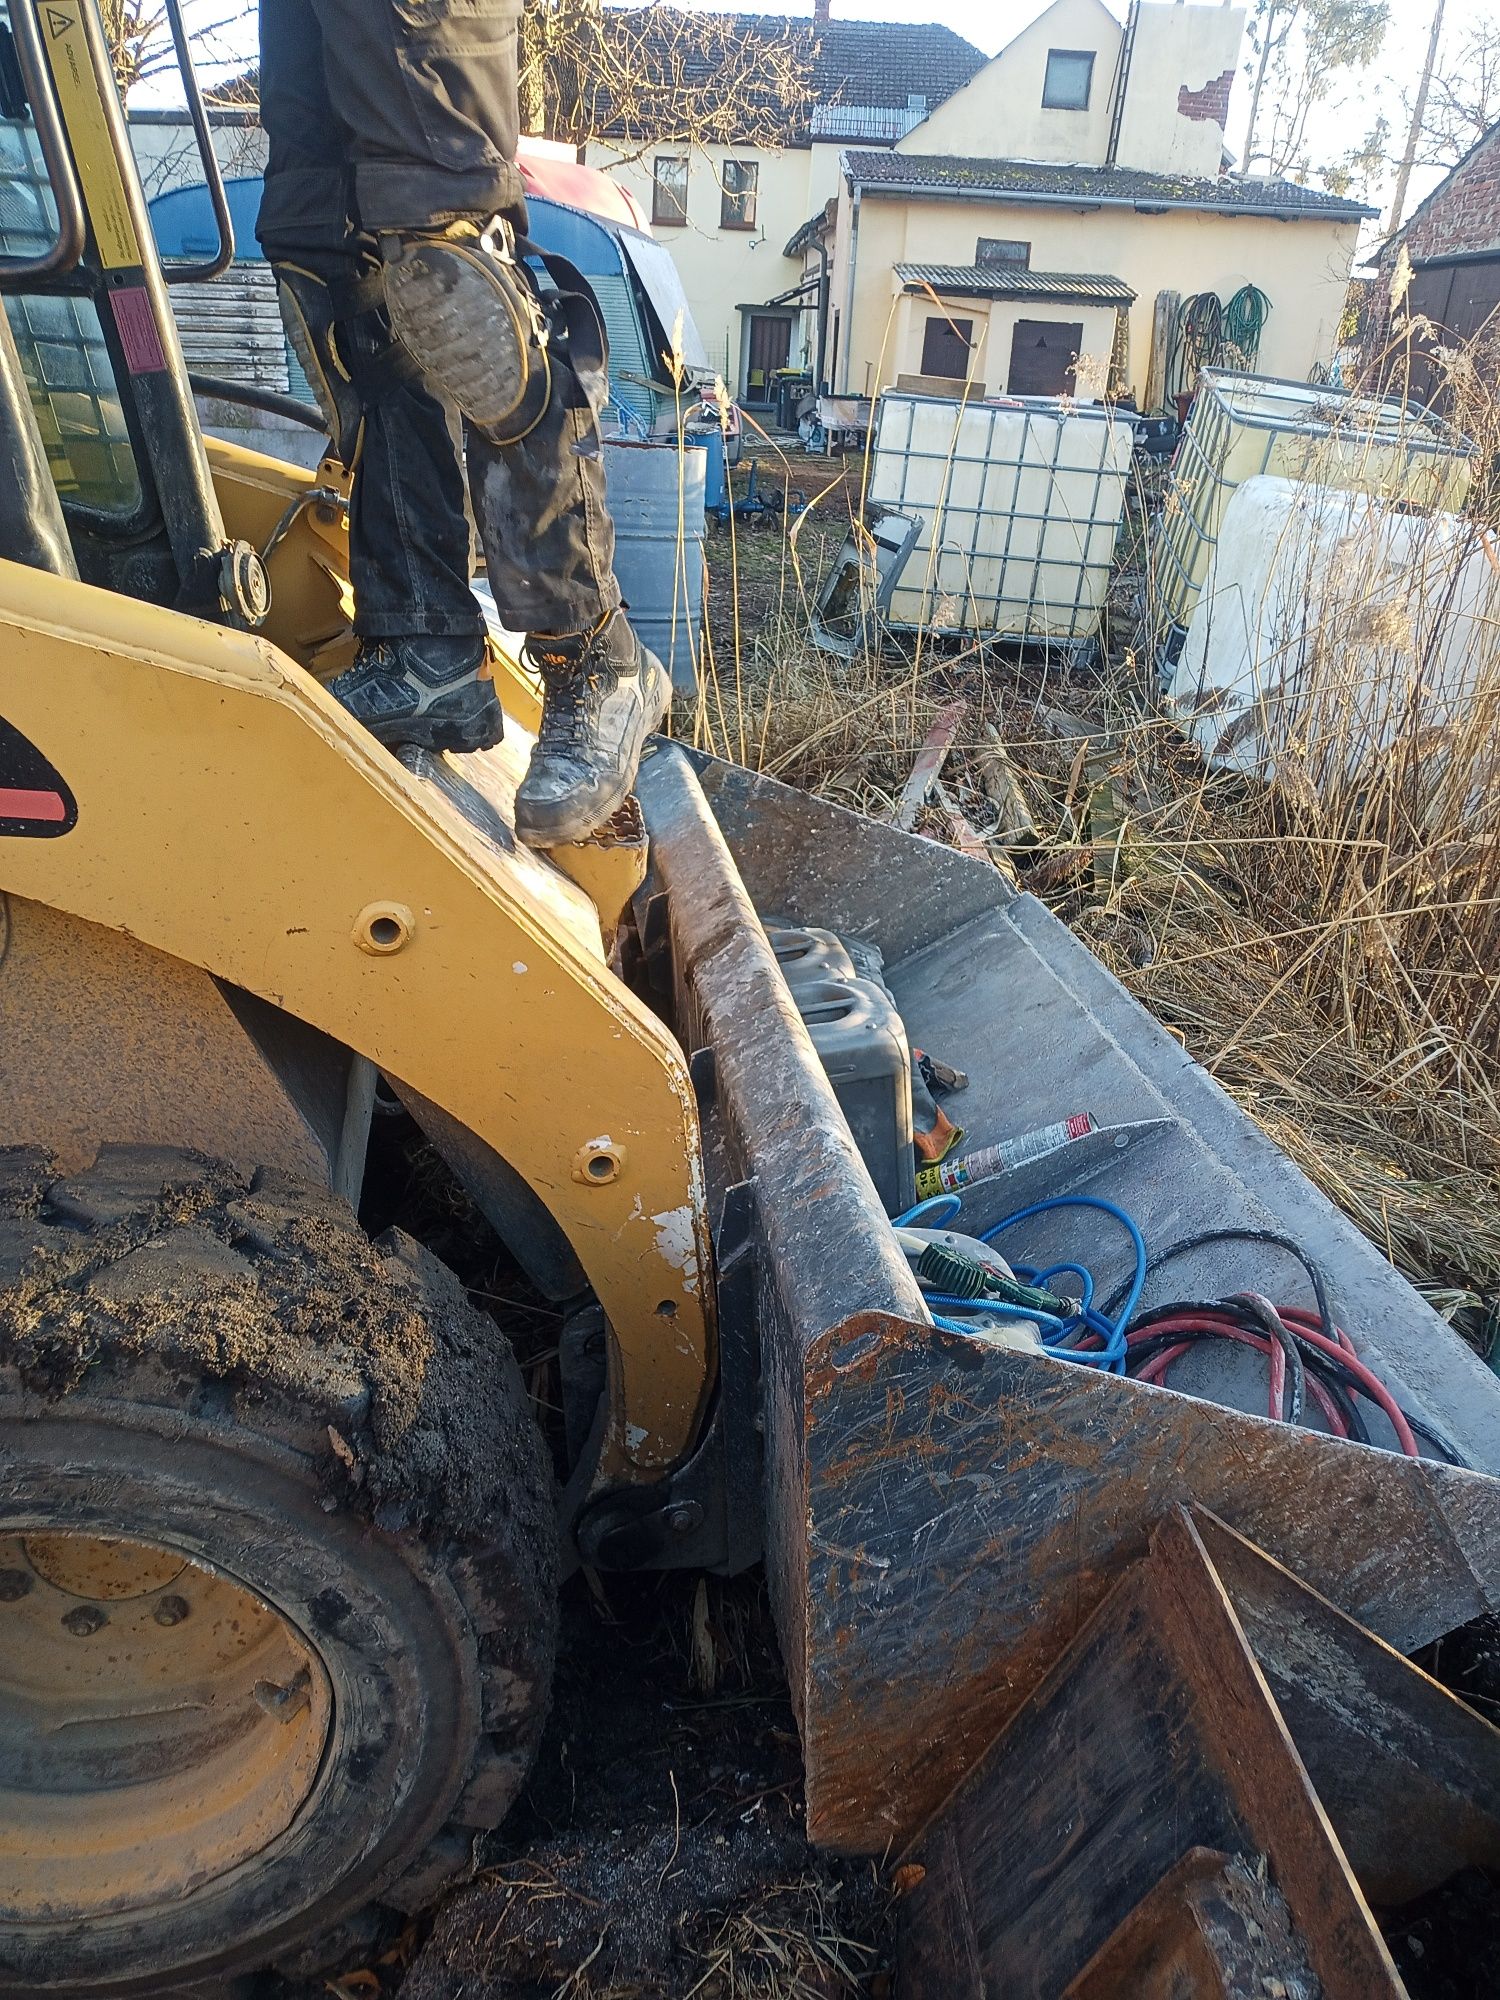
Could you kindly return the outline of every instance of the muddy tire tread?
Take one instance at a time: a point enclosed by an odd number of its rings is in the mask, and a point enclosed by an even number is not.
[[[397,1231],[371,1243],[342,1199],[268,1169],[247,1177],[221,1162],[163,1148],[108,1146],[86,1171],[59,1177],[36,1149],[0,1148],[0,1394],[8,1376],[47,1398],[134,1396],[233,1421],[312,1462],[328,1509],[348,1509],[391,1531],[418,1535],[452,1582],[473,1630],[483,1725],[447,1822],[379,1888],[376,1905],[406,1915],[469,1873],[477,1830],[499,1821],[522,1784],[545,1719],[554,1656],[557,1582],[551,1471],[516,1362],[500,1330],[470,1302],[455,1277],[423,1248]],[[485,1426],[462,1436],[442,1433],[443,1411],[431,1412],[427,1449],[396,1464],[390,1432],[404,1411],[389,1408],[389,1342],[407,1326],[440,1342],[452,1380],[481,1394]],[[339,1940],[369,1930],[369,1911],[336,1924],[322,1953],[314,1937],[277,1956],[303,1974],[338,1954]],[[259,1353],[253,1339],[213,1341],[205,1301],[278,1328]],[[305,1325],[307,1300],[326,1292],[340,1317],[331,1350]],[[164,1319],[144,1330],[138,1308],[144,1297],[167,1301]],[[383,1303],[371,1336],[366,1296],[351,1297],[351,1274]],[[460,1445],[469,1464],[451,1463]]]

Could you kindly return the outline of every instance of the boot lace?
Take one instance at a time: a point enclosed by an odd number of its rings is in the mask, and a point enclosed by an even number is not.
[[[522,648],[528,664],[541,675],[544,686],[543,710],[538,737],[539,748],[551,755],[583,754],[588,749],[600,699],[612,677],[603,663],[599,646],[590,642],[580,654],[564,661],[558,651],[543,642],[530,641]]]

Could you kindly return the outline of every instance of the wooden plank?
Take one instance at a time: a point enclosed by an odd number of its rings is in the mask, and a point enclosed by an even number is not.
[[[909,832],[914,825],[919,811],[940,775],[960,725],[968,709],[967,700],[959,699],[946,706],[934,721],[914,762],[912,770],[899,799],[894,824]]]
[[[1166,380],[1173,333],[1181,295],[1173,290],[1163,290],[1157,293],[1153,313],[1151,344],[1143,412],[1148,415],[1176,414],[1168,410]]]

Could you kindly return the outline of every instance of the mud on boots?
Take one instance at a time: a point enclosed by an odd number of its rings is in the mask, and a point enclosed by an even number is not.
[[[614,610],[590,632],[561,636],[532,635],[523,654],[543,680],[544,704],[536,748],[516,796],[516,836],[527,845],[549,848],[584,840],[618,811],[633,787],[646,737],[659,726],[670,705],[671,685],[663,665],[637,639],[621,610]]]

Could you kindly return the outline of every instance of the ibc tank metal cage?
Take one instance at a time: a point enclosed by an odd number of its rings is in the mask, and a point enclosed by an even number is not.
[[[1124,508],[1133,441],[1132,428],[1106,408],[1058,400],[1018,398],[969,403],[890,390],[879,399],[867,502],[922,519],[920,534],[894,586],[887,623],[895,629],[936,629],[1083,648],[1098,634]]]
[[[1441,417],[1418,403],[1281,379],[1205,369],[1175,460],[1157,537],[1152,582],[1155,620],[1165,659],[1175,659],[1206,578],[1225,509],[1234,491],[1248,478],[1267,473],[1344,491],[1360,492],[1424,511],[1461,509],[1467,497],[1476,447]]]

